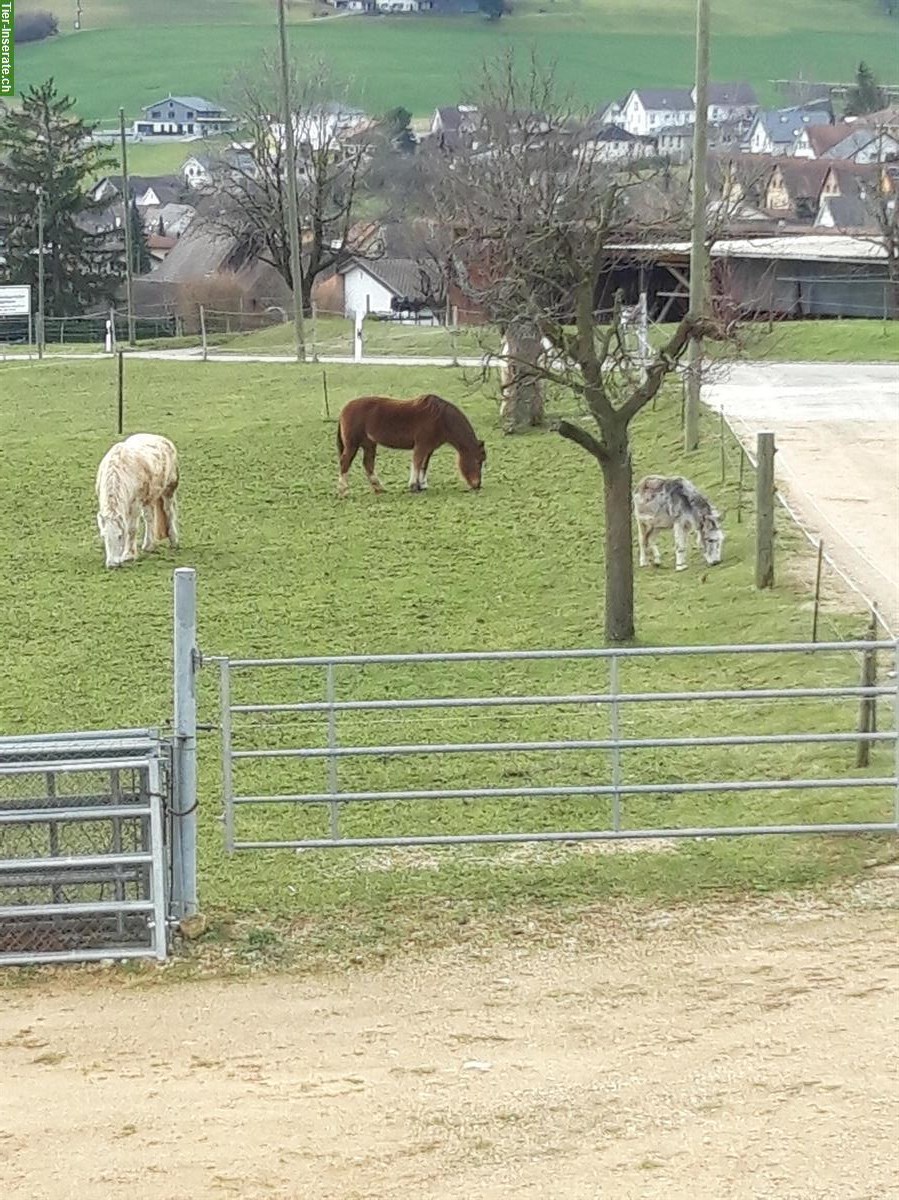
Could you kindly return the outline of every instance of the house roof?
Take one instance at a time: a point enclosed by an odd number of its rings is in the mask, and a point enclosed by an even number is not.
[[[714,258],[757,258],[779,260],[864,262],[882,260],[888,256],[882,241],[868,237],[862,238],[844,234],[830,234],[825,232],[756,238],[738,238],[717,240],[711,247],[710,256]],[[688,258],[692,247],[689,241],[664,242],[609,246],[609,250],[627,250],[646,255],[668,254]]]
[[[692,122],[683,124],[672,124],[661,127],[656,132],[657,137],[667,136],[669,137],[673,136],[683,138],[691,138],[694,136],[695,126]]]
[[[221,105],[198,96],[175,96],[169,95],[149,105],[142,107],[141,111],[146,112],[163,106],[170,101],[174,101],[199,113],[203,112],[218,113],[223,111]]]
[[[587,132],[586,139],[597,142],[604,142],[635,143],[643,140],[622,127],[614,124],[606,124],[593,131]]]
[[[710,83],[708,87],[708,98],[709,104],[721,106],[753,106],[758,104],[757,96],[752,85],[746,82],[732,82],[730,83]]]
[[[816,156],[820,157],[824,155],[853,132],[856,127],[845,122],[838,122],[832,125],[816,125],[808,127],[805,131],[810,145]]]
[[[692,110],[694,106],[691,91],[687,89],[671,88],[640,88],[634,90],[633,94],[637,95],[645,110],[660,111],[685,111]]]
[[[207,228],[193,227],[185,233],[160,265],[152,271],[152,281],[158,283],[183,283],[199,279],[231,267],[236,251],[236,240],[219,236]]]
[[[784,158],[777,163],[772,178],[779,174],[784,187],[791,199],[817,197],[831,164],[824,160]]]
[[[869,125],[875,126],[879,128],[886,127],[899,127],[899,105],[891,105],[881,110],[868,114],[864,118],[864,122]]]
[[[829,213],[833,227],[846,230],[851,229],[857,230],[874,227],[872,216],[864,202],[858,195],[838,195],[822,197],[818,215],[816,221],[816,225],[822,224],[822,217],[825,212]]]
[[[423,298],[425,290],[422,283],[434,278],[435,270],[429,263],[421,263],[411,258],[381,258],[371,261],[353,258],[339,268],[340,273],[345,274],[352,269],[357,268],[369,275],[397,297]]]
[[[822,110],[803,108],[791,108],[778,110],[761,110],[756,115],[754,126],[761,123],[772,143],[780,145],[789,145],[805,127],[830,124],[829,113]]]
[[[145,194],[148,189],[152,188],[162,204],[178,200],[183,193],[184,185],[180,175],[168,175],[152,177],[145,177],[129,175],[129,195],[134,199]],[[95,189],[105,182],[111,185],[120,196],[123,192],[123,177],[119,175],[110,175],[99,181]]]

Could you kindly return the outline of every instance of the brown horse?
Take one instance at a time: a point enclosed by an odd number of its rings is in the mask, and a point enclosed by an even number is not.
[[[459,471],[472,490],[479,490],[486,451],[483,441],[479,441],[467,417],[453,404],[433,394],[424,394],[410,401],[371,396],[360,397],[347,403],[341,412],[338,424],[337,445],[340,458],[339,495],[344,498],[348,491],[347,474],[359,448],[363,450],[363,465],[374,493],[385,491],[374,470],[377,446],[413,451],[409,486],[411,491],[419,492],[427,489],[427,472],[432,453],[447,442],[457,450]]]

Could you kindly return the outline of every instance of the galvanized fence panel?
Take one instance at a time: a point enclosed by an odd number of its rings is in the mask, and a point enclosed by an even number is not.
[[[165,746],[151,729],[0,738],[0,966],[144,957],[165,958],[167,949],[168,871],[165,807],[169,770]]]
[[[225,843],[228,850],[730,836],[764,834],[899,832],[899,680],[869,687],[856,683],[858,655],[887,653],[895,667],[898,643],[858,641],[646,648],[323,656],[268,659],[214,659],[218,663]],[[492,693],[424,694],[424,676],[444,681],[467,665],[499,671],[552,669],[545,691],[495,688]],[[742,675],[745,686],[646,687],[647,680],[677,681],[678,669],[696,657],[729,664],[725,680]],[[809,684],[771,687],[781,664],[800,655]],[[858,705],[888,705],[888,728],[858,728]],[[558,672],[574,665],[593,687],[554,688]],[[854,770],[854,752],[865,743],[875,755],[871,767]],[[401,737],[399,723],[414,716],[422,723],[419,737]],[[373,719],[389,722],[390,738],[365,736]],[[703,820],[659,820],[660,814],[697,814],[704,799]],[[388,667],[412,673],[404,685],[389,681]],[[477,719],[494,737],[465,736]],[[756,726],[759,712],[779,726],[774,733]],[[454,736],[434,737],[435,722],[442,719]],[[843,655],[839,669],[821,665],[825,656]],[[327,812],[327,827],[315,828],[314,812]],[[340,676],[349,676],[350,695],[338,692]],[[314,787],[316,765],[325,767],[322,784]],[[346,813],[362,813],[347,830]],[[519,821],[516,829],[485,827]],[[814,796],[814,816],[802,797]],[[730,720],[742,727],[718,732]],[[742,796],[739,812],[729,798]]]

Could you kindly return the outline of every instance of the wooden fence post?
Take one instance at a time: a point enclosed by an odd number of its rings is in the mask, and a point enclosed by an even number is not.
[[[876,732],[876,697],[864,695],[860,698],[858,728],[859,735]],[[877,681],[877,649],[868,649],[863,652],[860,679],[861,688],[875,688]],[[871,742],[860,739],[857,745],[856,766],[864,767],[869,766]],[[877,638],[877,619],[876,612],[872,611],[867,633],[867,639],[872,641]]]
[[[817,642],[817,635],[820,601],[823,558],[823,539],[819,539],[817,552],[816,575],[814,598],[813,618],[812,629],[812,642]]]
[[[757,436],[756,520],[756,588],[761,589],[773,588],[774,583],[774,532],[775,500],[774,465],[775,448],[774,433],[761,431]]]

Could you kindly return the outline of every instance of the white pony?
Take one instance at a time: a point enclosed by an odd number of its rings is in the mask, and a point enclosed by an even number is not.
[[[673,529],[675,548],[676,570],[681,571],[687,568],[687,543],[689,533],[694,531],[698,545],[708,565],[716,565],[721,562],[724,537],[719,514],[710,501],[692,482],[680,476],[672,477],[650,475],[641,480],[633,494],[634,511],[639,532],[639,559],[641,568],[648,565],[647,551],[652,551],[654,566],[660,565],[660,554],[655,539],[659,530]]]
[[[178,543],[176,492],[179,482],[178,452],[172,442],[162,436],[150,434],[134,434],[112,446],[99,465],[96,481],[98,507],[97,524],[105,544],[106,568],[112,568],[137,557],[137,530],[139,517],[143,514],[144,526],[143,551],[151,551],[158,541],[167,538],[174,549]]]

